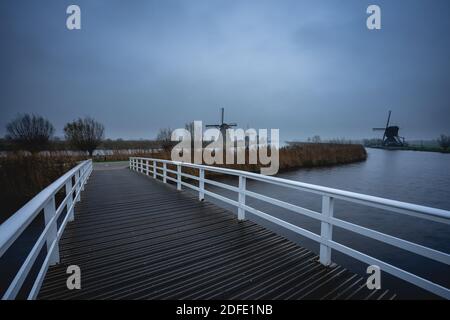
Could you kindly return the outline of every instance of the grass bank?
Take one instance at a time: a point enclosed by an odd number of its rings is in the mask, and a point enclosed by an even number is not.
[[[372,146],[366,146],[369,148],[379,149],[390,150],[411,151],[428,152],[449,153],[450,153],[450,149],[445,149],[440,147],[428,146],[420,146],[410,145],[412,146],[392,147]]]

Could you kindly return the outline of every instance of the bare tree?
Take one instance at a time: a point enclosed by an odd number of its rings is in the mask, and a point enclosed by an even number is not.
[[[173,130],[170,128],[163,128],[159,130],[156,140],[160,143],[161,147],[166,151],[170,151],[173,146],[174,146],[175,142],[173,141],[171,141],[171,135]]]
[[[447,150],[450,146],[450,136],[449,136],[442,134],[441,134],[439,138],[437,140],[442,149]]]
[[[72,146],[81,151],[88,152],[91,157],[94,151],[102,141],[104,137],[104,126],[100,123],[89,117],[83,118],[85,119],[80,118],[72,122],[66,124],[64,128],[65,135],[66,139]]]
[[[185,124],[185,129],[190,133],[191,137],[191,139],[194,139],[194,122],[189,122]]]
[[[14,143],[19,148],[30,152],[33,154],[48,148],[50,143],[50,139],[53,135],[54,131],[53,125],[46,119],[38,115],[22,114],[24,115],[19,115],[6,126],[7,133],[6,138]]]

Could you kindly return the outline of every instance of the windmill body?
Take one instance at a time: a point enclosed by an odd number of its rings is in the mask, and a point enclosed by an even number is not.
[[[388,147],[400,147],[405,145],[404,137],[400,137],[399,134],[399,129],[401,129],[397,126],[390,126],[391,111],[389,111],[387,122],[385,127],[383,128],[373,128],[373,131],[383,131],[382,145]]]
[[[221,108],[221,120],[219,124],[213,124],[207,125],[204,127],[209,128],[218,128],[221,133],[224,142],[225,144],[226,134],[226,130],[234,127],[238,127],[236,123],[225,123],[224,120],[224,108]]]

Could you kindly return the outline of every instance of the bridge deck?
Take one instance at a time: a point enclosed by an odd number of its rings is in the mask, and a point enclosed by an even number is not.
[[[228,211],[208,202],[199,202],[194,195],[185,191],[177,191],[171,186],[125,169],[115,170],[94,170],[76,210],[74,222],[69,223],[60,243],[61,264],[49,268],[39,295],[39,299],[366,299],[390,299],[396,296],[387,290],[367,290],[363,278],[339,266],[326,268],[317,262],[318,257],[313,253],[250,221],[240,222]],[[78,265],[81,269],[81,290],[68,290],[66,286],[66,269],[68,265]]]

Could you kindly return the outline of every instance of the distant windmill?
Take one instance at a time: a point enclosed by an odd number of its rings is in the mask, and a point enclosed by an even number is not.
[[[225,143],[226,135],[226,130],[237,126],[237,124],[235,123],[225,123],[224,120],[224,108],[221,108],[221,120],[220,124],[215,124],[207,125],[204,127],[209,128],[213,127],[219,129],[222,135],[224,141]]]
[[[399,127],[397,126],[389,126],[391,115],[391,111],[389,111],[386,126],[385,128],[373,128],[373,131],[383,131],[382,145],[385,146],[403,146],[405,142],[404,143],[404,138],[399,136]]]

